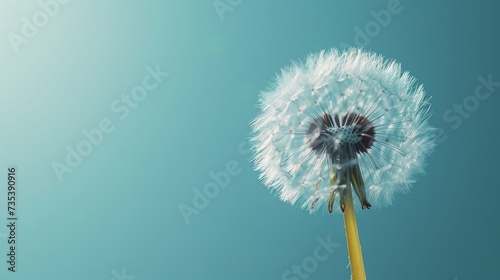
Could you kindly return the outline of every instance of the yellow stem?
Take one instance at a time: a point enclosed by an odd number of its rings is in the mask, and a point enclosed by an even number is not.
[[[352,276],[351,280],[366,280],[366,275],[363,260],[361,246],[357,226],[352,197],[351,187],[349,186],[346,191],[346,203],[344,213],[344,219],[348,249],[351,270]]]

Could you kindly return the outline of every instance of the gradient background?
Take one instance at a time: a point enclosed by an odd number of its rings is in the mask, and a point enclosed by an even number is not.
[[[123,269],[137,280],[168,279],[281,279],[283,273],[309,256],[317,245],[316,238],[329,236],[340,246],[308,279],[350,279],[342,217],[308,213],[281,202],[263,187],[252,167],[247,150],[237,149],[247,141],[250,120],[257,114],[258,91],[266,88],[280,68],[313,52],[354,42],[356,26],[362,29],[375,18],[370,12],[386,9],[388,1],[326,1],[246,0],[220,18],[211,1],[70,1],[16,53],[8,40],[9,31],[20,35],[23,17],[31,18],[40,8],[37,1],[2,0],[0,4],[0,179],[0,279],[115,279],[113,272]],[[480,75],[500,82],[499,4],[495,1],[401,1],[402,12],[392,16],[390,23],[373,37],[365,48],[397,60],[424,85],[433,102],[433,124],[443,130],[440,143],[429,162],[428,174],[417,182],[410,194],[400,196],[390,208],[358,212],[358,219],[368,279],[499,279],[500,227],[498,223],[500,186],[498,178],[500,133],[499,124],[500,87],[455,130],[442,114],[474,93]],[[110,117],[116,128],[60,183],[50,165],[55,161],[64,162],[66,145],[74,147],[83,139],[82,130],[97,128],[100,119]],[[6,262],[6,168],[11,165],[18,166],[18,273],[8,273]],[[179,204],[192,205],[193,191],[212,181],[208,173],[223,170],[234,159],[243,170],[187,224],[179,211]],[[147,65],[169,72],[170,76],[122,121],[110,109],[111,102],[141,83]]]

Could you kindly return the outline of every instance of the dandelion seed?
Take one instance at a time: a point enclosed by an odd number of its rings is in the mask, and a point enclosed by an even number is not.
[[[282,201],[297,205],[312,212],[322,209],[332,212],[343,212],[347,234],[353,279],[363,279],[364,271],[354,211],[354,206],[366,209],[390,205],[396,194],[408,192],[417,174],[423,173],[424,161],[435,145],[432,136],[433,129],[428,123],[430,105],[422,86],[417,86],[413,77],[402,71],[397,62],[385,60],[382,56],[356,49],[350,49],[342,53],[336,50],[310,55],[304,63],[297,63],[283,70],[276,80],[274,87],[260,95],[260,107],[262,111],[252,123],[253,134],[251,139],[254,150],[254,160],[263,182],[268,188],[277,193]],[[352,188],[359,199],[353,203]]]

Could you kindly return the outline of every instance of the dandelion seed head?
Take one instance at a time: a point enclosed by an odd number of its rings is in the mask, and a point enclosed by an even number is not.
[[[433,129],[428,123],[430,105],[423,89],[408,72],[403,72],[399,64],[375,54],[357,49],[350,49],[343,53],[333,50],[309,55],[304,63],[297,62],[281,71],[271,89],[261,93],[259,102],[261,112],[252,122],[252,138],[255,167],[260,173],[260,178],[267,187],[278,194],[280,199],[313,212],[325,207],[333,193],[336,201],[347,183],[338,178],[332,181],[331,170],[342,172],[354,165],[358,165],[363,176],[367,199],[377,207],[390,206],[396,194],[408,192],[417,175],[423,173],[425,159],[435,145],[432,136]]]

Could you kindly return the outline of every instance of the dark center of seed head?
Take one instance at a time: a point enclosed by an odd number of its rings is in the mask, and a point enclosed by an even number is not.
[[[361,115],[351,112],[340,116],[334,113],[333,117],[329,114],[325,113],[311,122],[306,133],[311,138],[310,145],[313,150],[318,153],[326,153],[331,156],[335,162],[334,158],[342,158],[345,160],[350,160],[360,153],[366,153],[372,146],[375,140],[375,129],[371,121]]]

